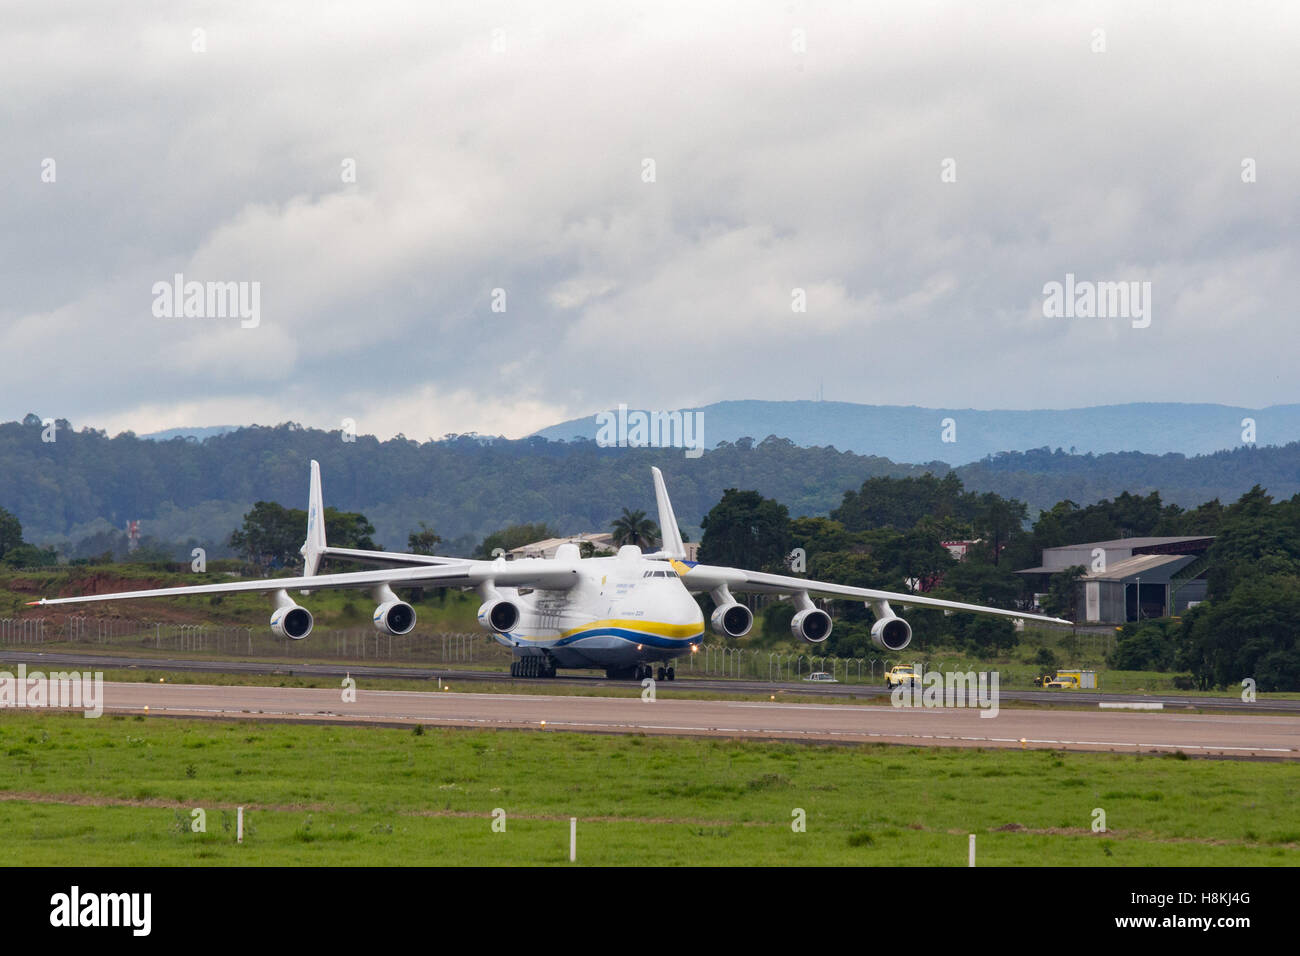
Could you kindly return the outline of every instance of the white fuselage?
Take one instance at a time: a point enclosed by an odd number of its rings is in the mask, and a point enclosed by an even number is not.
[[[669,661],[687,654],[703,641],[704,621],[700,607],[683,584],[670,561],[646,560],[638,554],[621,554],[615,557],[569,559],[578,574],[578,583],[566,590],[497,589],[500,596],[517,604],[522,614],[515,628],[505,633],[493,632],[497,640],[521,656],[549,655],[558,666],[568,668],[622,668],[644,663]]]

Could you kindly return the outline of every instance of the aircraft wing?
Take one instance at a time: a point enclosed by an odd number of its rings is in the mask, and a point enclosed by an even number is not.
[[[567,590],[578,582],[578,573],[575,567],[541,559],[525,559],[511,562],[464,561],[454,564],[385,570],[263,579],[58,598],[44,598],[27,604],[41,606],[194,595],[238,593],[273,593],[280,590],[316,589],[368,589],[380,587],[474,587],[488,583],[501,587],[527,587],[551,590]]]
[[[340,548],[327,546],[319,549],[318,553],[323,558],[337,558],[343,560],[376,565],[382,567],[417,567],[459,564],[465,564],[467,559],[439,556]]]
[[[1072,625],[1070,621],[1042,615],[931,598],[920,595],[861,588],[762,572],[698,564],[693,566],[682,563],[678,570],[682,580],[689,590],[696,592],[711,591],[722,586],[734,591],[782,594],[789,595],[801,592],[825,597],[863,601],[870,604],[878,602],[983,614],[1062,625]]]

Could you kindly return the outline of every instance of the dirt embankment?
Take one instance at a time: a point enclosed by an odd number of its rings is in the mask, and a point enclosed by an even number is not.
[[[124,574],[108,570],[96,570],[55,572],[48,575],[15,575],[6,581],[0,581],[0,588],[30,599],[94,595],[177,586],[177,582],[162,575],[144,573]],[[211,617],[211,611],[176,606],[174,601],[135,601],[107,602],[85,605],[29,606],[24,602],[14,609],[14,616],[59,619],[69,616],[104,618],[140,619],[146,617],[151,621],[183,623],[197,622]]]

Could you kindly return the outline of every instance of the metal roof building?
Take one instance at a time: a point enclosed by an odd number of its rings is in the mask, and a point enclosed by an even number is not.
[[[1077,584],[1076,606],[1081,623],[1117,623],[1174,615],[1204,599],[1206,588],[1205,572],[1207,568],[1205,554],[1213,540],[1211,536],[1182,536],[1178,537],[1136,537],[1063,546],[1043,550],[1041,566],[1017,572],[1037,577],[1036,584],[1047,590],[1050,576],[1074,566],[1082,566],[1086,571]]]

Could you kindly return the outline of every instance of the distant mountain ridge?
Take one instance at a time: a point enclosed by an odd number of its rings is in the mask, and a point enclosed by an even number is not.
[[[423,521],[436,529],[449,553],[466,554],[486,535],[510,524],[544,522],[565,533],[606,529],[625,507],[655,513],[650,466],[663,469],[681,525],[698,541],[701,521],[728,488],[751,489],[786,504],[792,515],[826,515],[868,477],[956,473],[969,491],[992,491],[1027,502],[1031,517],[1065,498],[1084,505],[1127,491],[1142,495],[1158,490],[1164,502],[1192,508],[1213,498],[1231,502],[1258,483],[1278,500],[1300,494],[1300,441],[1280,447],[1243,447],[1192,458],[1136,452],[1078,455],[1044,450],[1004,453],[953,469],[939,462],[909,464],[822,447],[802,448],[785,438],[725,444],[692,460],[679,449],[603,448],[591,441],[560,443],[537,437],[515,440],[463,436],[424,443],[359,435],[354,442],[341,442],[339,433],[288,424],[246,427],[203,440],[145,440],[127,431],[112,438],[94,428],[62,431],[56,442],[44,442],[40,417],[29,423],[0,423],[0,505],[21,520],[26,540],[40,544],[87,542],[86,554],[101,554],[129,521],[139,520],[144,537],[178,544],[178,559],[188,561],[194,544],[216,556],[250,507],[259,499],[304,508],[309,460],[321,461],[326,502],[343,510],[364,512],[376,527],[375,541],[397,549]]]
[[[957,467],[1002,452],[1049,448],[1088,454],[1136,451],[1158,455],[1173,453],[1194,456],[1245,446],[1243,419],[1253,419],[1256,445],[1282,445],[1300,439],[1300,403],[1258,409],[1212,404],[1168,403],[1133,403],[1058,410],[988,410],[869,405],[842,402],[745,400],[720,402],[681,411],[701,412],[705,449],[747,436],[759,441],[772,434],[804,447],[826,447],[909,462],[942,461]],[[596,413],[539,430],[533,434],[551,440],[597,439]]]
[[[224,425],[226,426],[215,426],[184,428],[174,428],[138,436],[140,438],[159,441],[166,441],[176,438],[193,438],[200,441],[234,431],[243,426]]]

